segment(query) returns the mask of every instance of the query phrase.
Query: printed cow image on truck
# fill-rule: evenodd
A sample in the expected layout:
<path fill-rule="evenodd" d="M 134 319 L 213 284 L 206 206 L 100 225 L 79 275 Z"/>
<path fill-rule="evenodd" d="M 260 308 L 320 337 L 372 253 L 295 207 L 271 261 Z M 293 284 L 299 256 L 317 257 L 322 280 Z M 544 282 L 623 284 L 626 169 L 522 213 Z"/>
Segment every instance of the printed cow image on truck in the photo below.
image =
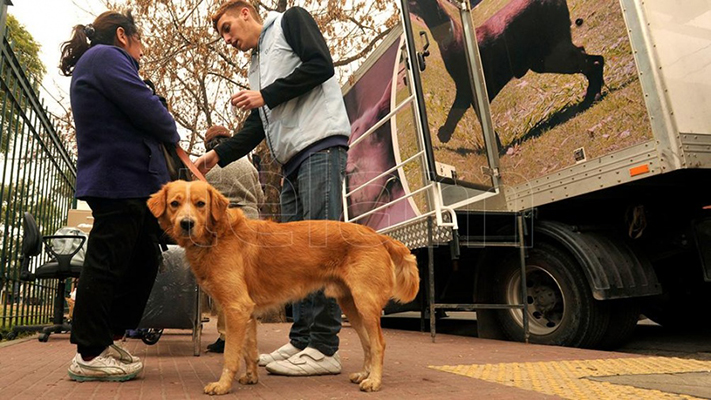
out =
<path fill-rule="evenodd" d="M 614 348 L 629 338 L 642 315 L 664 326 L 688 329 L 710 326 L 710 321 L 697 318 L 696 309 L 711 306 L 711 199 L 704 186 L 711 181 L 711 23 L 709 2 L 660 0 L 400 0 L 401 21 L 368 58 L 342 90 L 353 128 L 344 196 L 346 221 L 366 224 L 405 243 L 417 254 L 423 283 L 418 300 L 404 308 L 390 307 L 385 311 L 418 310 L 429 320 L 433 340 L 440 311 L 476 311 L 478 336 L 575 347 Z"/>
<path fill-rule="evenodd" d="M 598 55 L 588 55 L 583 48 L 573 44 L 571 37 L 571 23 L 566 0 L 512 0 L 475 30 L 485 75 L 488 98 L 490 103 L 510 80 L 523 77 L 529 70 L 539 73 L 583 74 L 588 79 L 588 86 L 580 107 L 587 108 L 600 97 L 603 80 L 604 58 Z M 438 44 L 443 62 L 456 87 L 456 95 L 445 122 L 438 130 L 437 135 L 442 144 L 448 142 L 456 126 L 470 105 L 474 106 L 467 64 L 460 61 L 465 57 L 461 23 L 447 11 L 451 8 L 446 0 L 411 0 L 409 4 L 411 13 L 424 21 Z M 496 134 L 498 150 L 504 150 L 499 138 Z"/>

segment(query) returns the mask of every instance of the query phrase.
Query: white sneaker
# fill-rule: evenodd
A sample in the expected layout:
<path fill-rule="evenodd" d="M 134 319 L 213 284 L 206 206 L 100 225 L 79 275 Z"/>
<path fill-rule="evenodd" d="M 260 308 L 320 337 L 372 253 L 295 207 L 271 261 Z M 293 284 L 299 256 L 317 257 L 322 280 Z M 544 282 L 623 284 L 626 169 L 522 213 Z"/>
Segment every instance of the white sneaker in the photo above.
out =
<path fill-rule="evenodd" d="M 101 353 L 101 354 L 90 361 L 84 361 L 79 353 L 76 354 L 68 370 L 68 374 L 70 379 L 81 382 L 86 381 L 124 381 L 132 379 L 138 375 L 143 369 L 143 365 L 141 362 L 127 363 L 122 362 L 110 356 L 108 348 Z"/>
<path fill-rule="evenodd" d="M 260 354 L 259 357 L 258 365 L 263 367 L 267 365 L 272 362 L 285 360 L 298 353 L 302 350 L 297 348 L 290 343 L 287 344 L 272 352 L 268 354 Z"/>
<path fill-rule="evenodd" d="M 122 346 L 117 342 L 115 342 L 107 348 L 107 355 L 121 362 L 130 364 L 131 363 L 140 362 L 140 358 L 131 354 Z"/>
<path fill-rule="evenodd" d="M 337 351 L 333 356 L 326 356 L 318 350 L 313 348 L 308 347 L 286 360 L 271 362 L 266 367 L 268 372 L 279 375 L 294 376 L 308 376 L 334 374 L 339 374 L 341 371 L 341 363 L 339 355 Z"/>

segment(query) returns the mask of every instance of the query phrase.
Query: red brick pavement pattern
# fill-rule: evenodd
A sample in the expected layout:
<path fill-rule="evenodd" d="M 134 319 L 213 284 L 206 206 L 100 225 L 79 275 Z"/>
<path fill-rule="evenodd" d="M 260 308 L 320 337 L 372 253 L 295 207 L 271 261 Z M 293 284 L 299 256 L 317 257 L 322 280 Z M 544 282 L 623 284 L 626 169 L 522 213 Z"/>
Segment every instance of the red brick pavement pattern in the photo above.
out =
<path fill-rule="evenodd" d="M 348 374 L 359 370 L 364 357 L 356 333 L 347 325 L 341 332 L 341 356 L 344 373 L 334 376 L 308 377 L 283 377 L 270 375 L 260 368 L 260 383 L 246 387 L 234 382 L 232 393 L 221 398 L 264 399 L 449 399 L 543 399 L 551 396 L 429 369 L 428 365 L 449 365 L 631 357 L 625 354 L 494 341 L 461 336 L 439 335 L 433 344 L 428 333 L 384 330 L 387 346 L 382 390 L 375 393 L 361 393 L 348 379 Z M 129 340 L 125 345 L 131 352 L 144 360 L 145 369 L 137 379 L 122 383 L 89 382 L 81 383 L 70 381 L 66 371 L 76 349 L 69 343 L 68 334 L 52 334 L 48 343 L 40 343 L 35 338 L 0 347 L 0 399 L 33 399 L 45 398 L 78 400 L 91 399 L 206 399 L 202 391 L 205 384 L 218 378 L 221 371 L 222 354 L 202 353 L 198 358 L 192 355 L 193 348 L 189 331 L 174 330 L 165 332 L 157 344 L 150 346 L 139 340 Z M 264 324 L 259 327 L 259 347 L 262 352 L 268 352 L 286 343 L 289 324 Z M 214 323 L 207 323 L 204 330 L 202 348 L 217 339 Z"/>

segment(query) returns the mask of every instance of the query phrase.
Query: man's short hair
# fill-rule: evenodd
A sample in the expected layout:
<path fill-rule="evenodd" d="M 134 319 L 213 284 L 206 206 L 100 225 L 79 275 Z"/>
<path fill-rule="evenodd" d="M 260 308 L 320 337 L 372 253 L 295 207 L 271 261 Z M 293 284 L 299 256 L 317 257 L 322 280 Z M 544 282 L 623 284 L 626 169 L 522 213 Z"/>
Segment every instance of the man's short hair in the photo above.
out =
<path fill-rule="evenodd" d="M 257 22 L 262 23 L 262 20 L 253 4 L 251 2 L 243 0 L 231 0 L 222 4 L 218 9 L 211 17 L 214 29 L 220 34 L 219 28 L 217 25 L 219 20 L 225 13 L 229 11 L 234 12 L 239 12 L 242 8 L 246 8 L 250 11 L 251 17 L 257 21 Z"/>

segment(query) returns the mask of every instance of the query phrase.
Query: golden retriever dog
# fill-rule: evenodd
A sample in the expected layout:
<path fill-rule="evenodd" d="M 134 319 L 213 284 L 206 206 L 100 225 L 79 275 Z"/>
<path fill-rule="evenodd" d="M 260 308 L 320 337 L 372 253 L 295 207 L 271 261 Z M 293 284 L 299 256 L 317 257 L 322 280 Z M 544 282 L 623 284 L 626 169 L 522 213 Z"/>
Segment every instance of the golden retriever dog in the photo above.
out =
<path fill-rule="evenodd" d="M 243 356 L 247 370 L 239 379 L 240 384 L 254 384 L 258 382 L 258 355 L 256 337 L 256 316 L 298 299 L 323 288 L 327 296 L 335 298 L 360 338 L 364 354 L 363 370 L 349 375 L 351 381 L 359 384 L 361 390 L 368 392 L 380 390 L 385 344 L 380 325 L 381 311 L 390 298 L 403 302 L 413 301 L 419 289 L 419 277 L 415 258 L 403 244 L 361 225 L 326 220 L 283 223 L 247 219 L 239 209 L 229 209 L 227 199 L 209 184 L 199 181 L 173 181 L 151 196 L 147 206 L 158 219 L 162 228 L 184 248 L 187 259 L 201 287 L 223 306 L 226 319 L 226 342 L 223 372 L 218 382 L 209 383 L 203 390 L 208 394 L 225 394 L 229 392 Z"/>

